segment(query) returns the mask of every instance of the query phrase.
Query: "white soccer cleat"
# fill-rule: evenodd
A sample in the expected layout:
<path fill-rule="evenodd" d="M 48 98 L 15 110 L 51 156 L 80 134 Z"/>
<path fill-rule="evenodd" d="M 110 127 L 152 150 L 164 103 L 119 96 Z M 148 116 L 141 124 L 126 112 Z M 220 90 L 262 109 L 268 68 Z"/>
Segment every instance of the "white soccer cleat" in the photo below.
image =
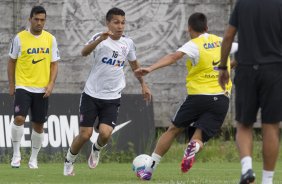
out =
<path fill-rule="evenodd" d="M 28 164 L 29 168 L 32 169 L 38 169 L 38 167 L 37 160 L 30 160 Z"/>
<path fill-rule="evenodd" d="M 89 168 L 93 169 L 96 168 L 99 162 L 100 155 L 100 151 L 94 151 L 93 148 L 94 147 L 92 147 L 90 155 L 88 160 L 88 164 Z"/>
<path fill-rule="evenodd" d="M 65 161 L 64 164 L 64 175 L 67 176 L 74 176 L 75 175 L 74 170 L 74 166 L 72 162 Z"/>
<path fill-rule="evenodd" d="M 14 168 L 19 168 L 20 166 L 21 157 L 13 156 L 12 160 L 11 161 L 11 167 Z"/>

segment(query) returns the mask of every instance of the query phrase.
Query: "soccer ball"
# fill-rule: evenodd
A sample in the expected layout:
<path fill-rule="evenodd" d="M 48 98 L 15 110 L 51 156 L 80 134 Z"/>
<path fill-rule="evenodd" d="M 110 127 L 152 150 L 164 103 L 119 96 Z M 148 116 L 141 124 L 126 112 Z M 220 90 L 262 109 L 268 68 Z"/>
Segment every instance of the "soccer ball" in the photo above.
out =
<path fill-rule="evenodd" d="M 148 167 L 150 167 L 149 163 L 150 164 L 151 157 L 149 155 L 145 154 L 140 154 L 142 155 L 138 155 L 137 158 L 136 156 L 132 163 L 132 170 L 136 173 L 141 170 L 143 170 Z"/>

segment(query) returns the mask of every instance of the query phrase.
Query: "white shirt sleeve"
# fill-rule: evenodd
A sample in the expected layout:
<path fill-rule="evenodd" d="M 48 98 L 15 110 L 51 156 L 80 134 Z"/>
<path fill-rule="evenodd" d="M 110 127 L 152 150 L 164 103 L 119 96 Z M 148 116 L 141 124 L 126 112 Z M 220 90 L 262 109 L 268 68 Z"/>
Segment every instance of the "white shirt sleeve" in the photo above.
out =
<path fill-rule="evenodd" d="M 238 51 L 238 43 L 234 42 L 233 41 L 232 46 L 230 52 L 230 54 L 233 54 Z M 220 36 L 222 42 L 223 39 L 222 36 L 221 38 Z"/>
<path fill-rule="evenodd" d="M 191 58 L 192 64 L 195 65 L 198 63 L 199 57 L 199 50 L 196 44 L 191 41 L 189 41 L 177 50 L 178 51 L 182 52 L 188 55 L 189 58 Z"/>
<path fill-rule="evenodd" d="M 56 61 L 60 60 L 60 56 L 59 51 L 57 44 L 56 38 L 53 36 L 52 49 L 52 62 L 56 62 Z"/>
<path fill-rule="evenodd" d="M 177 50 L 178 51 L 182 52 L 188 55 L 188 57 L 194 59 L 199 58 L 199 50 L 196 44 L 191 41 L 189 41 Z"/>
<path fill-rule="evenodd" d="M 18 35 L 13 39 L 13 41 L 11 43 L 9 54 L 9 56 L 13 59 L 17 59 L 20 55 L 21 50 L 20 45 L 20 41 Z"/>
<path fill-rule="evenodd" d="M 136 48 L 134 42 L 131 40 L 130 39 L 129 46 L 129 52 L 127 56 L 128 61 L 135 61 L 137 59 L 136 54 Z"/>
<path fill-rule="evenodd" d="M 238 43 L 234 42 L 233 41 L 231 49 L 230 54 L 233 54 L 238 51 Z"/>
<path fill-rule="evenodd" d="M 85 45 L 87 45 L 99 38 L 102 33 L 102 32 L 98 33 L 97 33 L 94 35 L 92 37 Z"/>

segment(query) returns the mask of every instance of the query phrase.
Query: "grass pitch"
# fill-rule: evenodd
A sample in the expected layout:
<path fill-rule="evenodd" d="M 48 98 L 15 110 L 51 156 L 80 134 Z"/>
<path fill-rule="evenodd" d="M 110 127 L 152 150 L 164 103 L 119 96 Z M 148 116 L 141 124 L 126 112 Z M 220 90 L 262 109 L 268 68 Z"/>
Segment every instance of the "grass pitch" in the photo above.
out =
<path fill-rule="evenodd" d="M 20 169 L 12 169 L 9 164 L 2 164 L 0 166 L 0 184 L 7 184 L 59 184 L 63 183 L 70 184 L 112 184 L 130 184 L 141 183 L 143 184 L 147 181 L 141 181 L 136 177 L 131 169 L 131 163 L 102 163 L 94 170 L 89 169 L 86 163 L 75 164 L 75 171 L 76 175 L 72 177 L 70 176 L 63 176 L 63 163 L 57 164 L 52 163 L 44 164 L 40 164 L 38 170 L 34 170 L 28 169 L 27 164 L 23 163 Z M 153 176 L 152 180 L 147 183 L 152 184 L 229 184 L 237 184 L 240 176 L 240 163 L 220 162 L 196 162 L 192 169 L 187 173 L 183 175 L 180 171 L 180 163 L 170 163 L 164 162 L 159 165 Z M 277 165 L 275 175 L 274 184 L 282 184 L 282 164 L 278 162 Z M 262 162 L 254 162 L 254 169 L 256 173 L 256 183 L 261 183 L 261 176 Z"/>

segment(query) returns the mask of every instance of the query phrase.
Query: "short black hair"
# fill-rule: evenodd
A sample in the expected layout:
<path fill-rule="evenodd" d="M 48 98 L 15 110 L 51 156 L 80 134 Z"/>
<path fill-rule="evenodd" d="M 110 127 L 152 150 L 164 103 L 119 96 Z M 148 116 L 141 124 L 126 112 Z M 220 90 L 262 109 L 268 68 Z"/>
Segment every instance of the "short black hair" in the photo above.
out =
<path fill-rule="evenodd" d="M 189 17 L 188 22 L 188 26 L 189 26 L 195 31 L 201 33 L 205 32 L 207 29 L 207 19 L 206 15 L 202 13 L 197 12 L 193 14 Z"/>
<path fill-rule="evenodd" d="M 114 15 L 118 15 L 125 16 L 125 12 L 121 9 L 114 7 L 115 8 L 111 8 L 107 13 L 106 16 L 106 20 L 110 22 L 113 16 Z"/>
<path fill-rule="evenodd" d="M 46 15 L 44 16 L 48 15 L 46 13 L 46 9 L 45 11 L 44 7 L 40 6 L 34 6 L 31 10 L 30 14 L 30 18 L 34 17 L 33 16 L 33 15 L 42 13 Z"/>

